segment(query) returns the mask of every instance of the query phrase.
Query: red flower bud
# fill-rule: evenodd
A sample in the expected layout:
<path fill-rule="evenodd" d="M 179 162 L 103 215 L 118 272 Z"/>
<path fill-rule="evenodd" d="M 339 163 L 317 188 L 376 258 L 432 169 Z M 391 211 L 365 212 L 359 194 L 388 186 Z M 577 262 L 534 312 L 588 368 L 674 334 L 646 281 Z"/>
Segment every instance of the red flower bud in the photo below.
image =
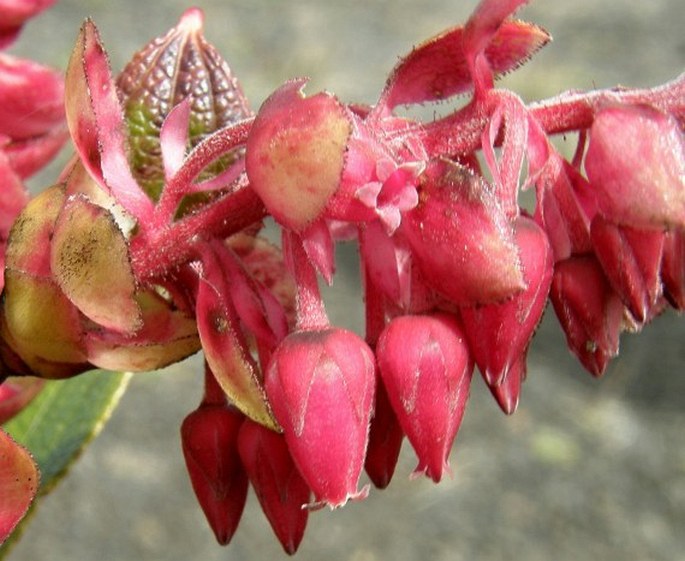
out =
<path fill-rule="evenodd" d="M 424 472 L 436 482 L 440 481 L 444 470 L 449 468 L 447 460 L 450 450 L 463 416 L 473 368 L 465 338 L 456 319 L 445 314 L 431 316 L 403 316 L 393 319 L 385 328 L 378 341 L 377 354 L 380 372 L 391 403 L 401 426 L 415 450 L 419 460 L 416 473 Z"/>
<path fill-rule="evenodd" d="M 682 185 L 685 174 L 685 144 L 682 133 L 675 119 L 653 108 L 644 106 L 619 106 L 609 107 L 599 112 L 594 121 L 590 133 L 590 142 L 585 162 L 588 178 L 596 191 L 598 203 L 602 213 L 614 222 L 644 228 L 660 228 L 666 226 L 685 227 L 685 190 Z"/>
<path fill-rule="evenodd" d="M 376 387 L 376 399 L 373 417 L 370 424 L 369 441 L 365 462 L 365 471 L 375 486 L 380 489 L 387 488 L 393 476 L 398 459 L 404 435 L 396 415 L 393 410 L 383 383 L 379 380 Z"/>
<path fill-rule="evenodd" d="M 263 511 L 282 546 L 288 554 L 294 554 L 302 539 L 308 519 L 308 509 L 304 508 L 310 501 L 311 491 L 296 467 L 283 436 L 248 419 L 241 426 L 238 438 L 238 449 L 240 457 Z"/>
<path fill-rule="evenodd" d="M 597 260 L 591 254 L 571 258 L 556 264 L 550 295 L 556 314 L 565 332 L 569 347 L 588 371 L 595 376 L 601 376 L 604 372 L 609 360 L 617 355 L 624 308 L 618 296 L 609 284 Z"/>
<path fill-rule="evenodd" d="M 453 302 L 460 305 L 481 304 L 502 301 L 526 288 L 511 225 L 494 193 L 484 180 L 465 167 L 447 160 L 432 161 L 419 179 L 419 205 L 404 215 L 403 229 L 426 282 Z"/>
<path fill-rule="evenodd" d="M 333 508 L 344 505 L 348 499 L 364 498 L 369 489 L 356 490 L 366 452 L 370 417 L 373 405 L 375 378 L 375 363 L 373 353 L 366 343 L 354 333 L 337 327 L 316 330 L 295 332 L 286 337 L 273 354 L 265 379 L 266 391 L 276 419 L 283 429 L 286 441 L 297 466 L 314 493 L 316 500 Z"/>
<path fill-rule="evenodd" d="M 240 462 L 237 446 L 238 431 L 245 417 L 236 410 L 223 405 L 202 405 L 184 419 L 181 428 L 182 448 L 188 471 L 194 491 L 218 542 L 223 545 L 228 544 L 238 526 L 246 500 L 248 484 L 247 476 Z"/>
<path fill-rule="evenodd" d="M 545 233 L 530 218 L 520 217 L 515 221 L 515 236 L 519 249 L 527 288 L 503 303 L 461 308 L 461 314 L 467 338 L 476 363 L 487 383 L 495 385 L 500 384 L 505 378 L 510 367 L 524 355 L 545 308 L 553 273 L 552 252 Z"/>

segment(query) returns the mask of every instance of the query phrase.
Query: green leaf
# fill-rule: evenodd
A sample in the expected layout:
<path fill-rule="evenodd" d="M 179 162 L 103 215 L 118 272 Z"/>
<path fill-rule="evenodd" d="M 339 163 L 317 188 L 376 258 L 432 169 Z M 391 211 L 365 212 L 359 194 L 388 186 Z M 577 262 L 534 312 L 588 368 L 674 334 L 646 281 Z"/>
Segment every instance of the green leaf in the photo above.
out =
<path fill-rule="evenodd" d="M 3 427 L 15 441 L 29 449 L 41 471 L 41 486 L 37 498 L 53 489 L 83 449 L 101 430 L 113 411 L 126 388 L 131 374 L 96 370 L 83 375 L 65 380 L 48 381 L 38 396 L 22 412 Z M 0 550 L 0 559 L 6 555 L 15 539 L 10 539 Z M 15 533 L 20 534 L 36 504 L 36 503 Z"/>

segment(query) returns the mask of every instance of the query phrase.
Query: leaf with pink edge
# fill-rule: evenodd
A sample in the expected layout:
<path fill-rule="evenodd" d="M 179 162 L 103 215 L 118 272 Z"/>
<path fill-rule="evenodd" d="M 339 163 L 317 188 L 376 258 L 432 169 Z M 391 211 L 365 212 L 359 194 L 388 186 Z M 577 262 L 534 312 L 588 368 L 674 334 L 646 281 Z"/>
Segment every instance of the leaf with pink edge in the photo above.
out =
<path fill-rule="evenodd" d="M 414 48 L 395 68 L 389 78 L 380 102 L 391 109 L 399 105 L 439 101 L 469 91 L 473 85 L 462 45 L 464 26 L 459 26 L 447 30 Z M 508 21 L 503 23 L 485 50 L 485 55 L 496 75 L 500 75 L 516 69 L 526 61 L 550 40 L 550 36 L 542 29 L 532 24 L 518 21 Z"/>
<path fill-rule="evenodd" d="M 26 513 L 37 492 L 40 476 L 38 469 L 27 450 L 18 444 L 4 431 L 0 429 L 0 498 L 0 545 L 5 541 Z"/>
<path fill-rule="evenodd" d="M 52 279 L 38 277 L 8 268 L 5 272 L 6 282 L 3 309 L 5 320 L 17 352 L 28 361 L 28 355 L 33 355 L 52 362 L 82 363 L 86 361 L 81 320 L 78 311 L 64 295 L 57 284 Z"/>
<path fill-rule="evenodd" d="M 278 430 L 278 425 L 274 419 L 262 383 L 262 376 L 258 366 L 251 356 L 246 342 L 240 330 L 236 312 L 230 300 L 230 286 L 213 251 L 208 250 L 203 253 L 203 267 L 196 300 L 197 327 L 207 363 L 214 374 L 219 384 L 235 406 L 253 420 L 274 430 Z"/>
<path fill-rule="evenodd" d="M 136 294 L 136 300 L 142 312 L 142 328 L 132 336 L 125 334 L 119 334 L 109 331 L 88 333 L 85 342 L 89 362 L 98 367 L 111 370 L 139 372 L 155 370 L 179 361 L 198 351 L 201 347 L 194 318 L 177 309 L 173 309 L 168 302 L 151 290 Z"/>
<path fill-rule="evenodd" d="M 125 145 L 125 130 L 122 111 L 118 99 L 105 51 L 100 41 L 97 29 L 92 21 L 88 20 L 83 25 L 70 59 L 66 75 L 66 109 L 67 123 L 79 156 L 90 174 L 102 185 L 108 188 L 124 208 L 139 220 L 151 214 L 153 207 L 151 201 L 135 180 L 129 166 Z"/>
<path fill-rule="evenodd" d="M 127 243 L 113 216 L 106 210 L 90 202 L 85 196 L 74 196 L 67 199 L 56 221 L 51 248 L 51 267 L 55 278 L 66 295 L 83 314 L 104 327 L 127 333 L 133 333 L 141 327 L 142 322 L 140 309 L 134 297 L 136 285 L 130 261 Z"/>

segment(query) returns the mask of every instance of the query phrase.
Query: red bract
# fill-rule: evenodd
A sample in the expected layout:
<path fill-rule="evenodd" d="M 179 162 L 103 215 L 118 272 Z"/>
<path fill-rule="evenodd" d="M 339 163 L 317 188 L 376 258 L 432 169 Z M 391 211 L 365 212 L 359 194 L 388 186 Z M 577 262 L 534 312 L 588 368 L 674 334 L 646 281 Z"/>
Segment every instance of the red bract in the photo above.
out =
<path fill-rule="evenodd" d="M 300 472 L 311 488 L 317 502 L 335 508 L 343 505 L 350 499 L 364 498 L 369 491 L 365 488 L 358 491 L 357 486 L 364 462 L 368 439 L 368 429 L 373 403 L 375 380 L 375 362 L 373 353 L 362 339 L 353 333 L 342 329 L 330 328 L 322 330 L 297 331 L 290 334 L 275 350 L 268 368 L 265 382 L 267 394 L 277 420 L 283 429 L 286 441 Z"/>
<path fill-rule="evenodd" d="M 415 450 L 419 460 L 415 473 L 424 473 L 436 482 L 440 481 L 444 470 L 449 470 L 447 459 L 461 422 L 468 396 L 473 365 L 461 327 L 453 317 L 443 314 L 432 316 L 406 316 L 396 318 L 390 322 L 379 338 L 377 352 L 380 373 L 387 390 L 388 396 L 402 428 Z"/>
<path fill-rule="evenodd" d="M 306 507 L 311 499 L 310 489 L 295 466 L 284 437 L 250 420 L 246 420 L 240 429 L 238 447 L 242 462 L 262 508 L 273 530 L 286 552 L 291 555 L 295 553 L 302 539 L 307 522 L 309 511 Z"/>

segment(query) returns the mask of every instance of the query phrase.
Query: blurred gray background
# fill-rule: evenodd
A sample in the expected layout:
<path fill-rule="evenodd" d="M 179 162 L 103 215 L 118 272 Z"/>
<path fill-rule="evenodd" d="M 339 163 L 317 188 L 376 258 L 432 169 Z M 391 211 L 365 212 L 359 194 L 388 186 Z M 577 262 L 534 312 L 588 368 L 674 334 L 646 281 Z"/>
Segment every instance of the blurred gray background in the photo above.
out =
<path fill-rule="evenodd" d="M 428 559 L 457 560 L 685 560 L 685 321 L 668 312 L 638 336 L 623 335 L 620 355 L 602 381 L 592 380 L 571 357 L 550 308 L 533 345 L 519 411 L 510 419 L 501 414 L 480 379 L 474 378 L 472 397 L 451 458 L 454 477 L 436 486 L 427 480 L 407 480 L 416 463 L 407 442 L 392 486 L 340 511 L 313 513 L 298 558 L 359 561 Z M 249 498 L 241 526 L 226 550 L 215 543 L 191 491 L 180 452 L 179 425 L 184 416 L 197 405 L 201 392 L 201 364 L 197 357 L 161 372 L 136 376 L 111 421 L 59 487 L 44 500 L 28 532 L 10 557 L 13 561 L 254 560 L 284 556 L 253 496 Z M 373 102 L 397 58 L 423 39 L 467 18 L 475 0 L 354 1 L 205 0 L 196 3 L 206 11 L 206 34 L 230 62 L 254 108 L 285 79 L 303 75 L 311 76 L 310 93 L 326 87 L 347 101 Z M 685 67 L 685 7 L 682 0 L 575 0 L 571 2 L 537 1 L 519 14 L 548 28 L 556 40 L 504 83 L 529 100 L 553 95 L 570 88 L 653 85 L 677 76 Z M 82 18 L 94 17 L 116 70 L 144 43 L 173 26 L 187 4 L 178 0 L 64 0 L 28 26 L 13 51 L 64 68 Z M 332 319 L 348 327 L 362 329 L 354 249 L 346 248 L 339 256 L 339 273 L 328 297 Z"/>

